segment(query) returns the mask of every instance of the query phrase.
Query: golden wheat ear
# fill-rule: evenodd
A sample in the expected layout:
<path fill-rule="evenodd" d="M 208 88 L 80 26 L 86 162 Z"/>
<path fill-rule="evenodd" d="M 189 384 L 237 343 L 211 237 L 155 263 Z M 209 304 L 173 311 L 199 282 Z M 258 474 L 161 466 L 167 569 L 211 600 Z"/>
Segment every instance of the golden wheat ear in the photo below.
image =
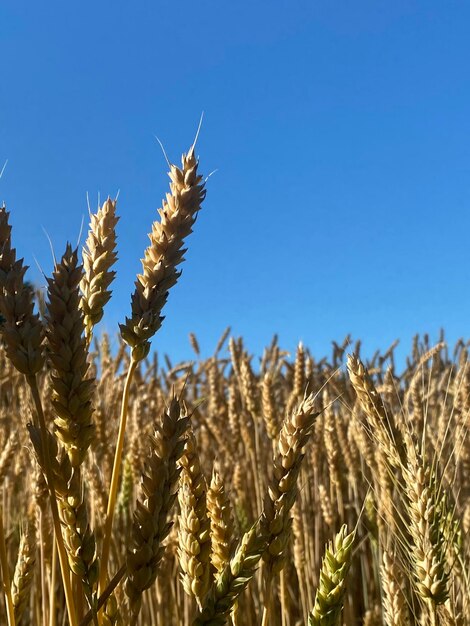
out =
<path fill-rule="evenodd" d="M 405 440 L 408 460 L 404 473 L 405 483 L 404 487 L 409 523 L 409 531 L 411 539 L 409 559 L 417 593 L 432 614 L 437 606 L 445 603 L 449 598 L 449 569 L 446 562 L 445 553 L 446 543 L 444 533 L 444 521 L 445 513 L 438 500 L 444 496 L 439 493 L 439 483 L 431 467 L 427 464 L 426 459 L 411 435 L 407 435 Z"/>
<path fill-rule="evenodd" d="M 11 586 L 11 592 L 15 615 L 16 623 L 20 623 L 28 607 L 34 579 L 36 562 L 36 520 L 34 514 L 28 518 L 21 537 L 20 542 L 17 561 Z"/>
<path fill-rule="evenodd" d="M 255 575 L 260 560 L 265 547 L 265 539 L 260 536 L 258 528 L 254 524 L 242 537 L 229 564 L 226 565 L 218 580 L 212 584 L 211 588 L 205 599 L 203 606 L 199 609 L 191 626 L 221 626 L 225 625 L 238 599 Z"/>
<path fill-rule="evenodd" d="M 195 598 L 200 608 L 211 583 L 212 571 L 210 559 L 211 553 L 211 526 L 207 508 L 207 484 L 200 462 L 197 443 L 194 435 L 191 431 L 187 437 L 183 454 L 180 460 L 180 465 L 182 469 L 178 494 L 180 508 L 179 527 L 179 537 L 180 543 L 178 551 L 179 561 L 182 573 L 182 580 L 184 588 L 187 594 Z"/>
<path fill-rule="evenodd" d="M 38 375 L 42 369 L 45 361 L 43 341 L 44 337 L 44 328 L 39 316 L 34 313 L 33 291 L 24 281 L 25 267 L 22 260 L 16 260 L 16 252 L 11 245 L 11 227 L 8 222 L 9 215 L 4 206 L 0 209 L 0 310 L 4 320 L 2 327 L 2 336 L 7 355 L 16 369 L 25 375 L 32 397 L 35 409 L 33 416 L 35 423 L 35 433 L 39 435 L 43 452 L 43 468 L 48 486 L 56 540 L 59 556 L 63 584 L 66 597 L 67 613 L 71 626 L 77 625 L 73 595 L 69 578 L 70 573 L 61 531 L 56 499 L 54 480 L 51 469 L 47 442 L 48 438 L 46 423 L 38 386 Z M 6 592 L 9 624 L 15 624 L 10 588 Z"/>
<path fill-rule="evenodd" d="M 267 547 L 263 556 L 268 579 L 282 570 L 286 562 L 292 523 L 290 511 L 294 504 L 297 494 L 297 480 L 304 456 L 303 449 L 311 437 L 316 419 L 320 413 L 313 410 L 314 404 L 313 396 L 306 397 L 285 418 L 279 436 L 276 455 L 273 464 L 273 478 L 264 501 L 264 506 L 260 521 L 261 531 L 267 542 Z"/>
<path fill-rule="evenodd" d="M 388 551 L 383 552 L 381 571 L 381 580 L 383 592 L 382 601 L 385 623 L 389 626 L 410 626 L 411 622 L 405 592 L 404 580 L 402 572 L 396 558 L 396 554 Z"/>
<path fill-rule="evenodd" d="M 126 566 L 128 576 L 125 587 L 132 621 L 136 622 L 141 606 L 143 592 L 151 586 L 157 578 L 159 566 L 164 552 L 163 541 L 168 535 L 172 526 L 170 519 L 170 513 L 177 496 L 176 492 L 181 468 L 177 465 L 184 449 L 186 432 L 189 427 L 190 419 L 178 400 L 174 397 L 163 414 L 161 423 L 156 425 L 154 434 L 151 438 L 151 448 L 142 477 L 141 490 L 134 514 L 131 530 L 130 543 L 127 553 Z"/>
<path fill-rule="evenodd" d="M 145 251 L 142 261 L 142 273 L 138 275 L 135 284 L 136 288 L 132 296 L 131 307 L 131 317 L 127 318 L 124 324 L 120 325 L 122 338 L 131 347 L 133 360 L 140 361 L 148 354 L 150 347 L 150 340 L 160 327 L 163 320 L 162 311 L 168 297 L 169 290 L 178 280 L 180 273 L 177 269 L 178 265 L 183 262 L 186 251 L 183 247 L 184 241 L 190 234 L 206 193 L 202 176 L 198 174 L 198 163 L 192 147 L 182 158 L 181 168 L 171 164 L 169 173 L 170 181 L 170 190 L 159 211 L 160 220 L 154 222 L 149 236 L 150 244 Z"/>
<path fill-rule="evenodd" d="M 43 344 L 44 334 L 44 329 L 38 314 L 34 313 L 34 307 L 33 290 L 24 281 L 24 276 L 27 269 L 22 260 L 16 260 L 16 251 L 11 245 L 11 227 L 9 223 L 9 215 L 4 205 L 0 210 L 0 311 L 3 318 L 3 323 L 0 328 L 7 355 L 17 370 L 27 376 L 34 376 L 42 369 L 44 362 Z"/>
<path fill-rule="evenodd" d="M 274 577 L 284 569 L 288 561 L 289 547 L 292 535 L 292 520 L 291 511 L 297 497 L 298 491 L 297 481 L 304 456 L 303 449 L 312 435 L 315 422 L 320 412 L 314 411 L 315 396 L 309 396 L 300 401 L 294 409 L 286 414 L 278 439 L 277 449 L 273 462 L 273 474 L 264 503 L 263 511 L 260 520 L 260 531 L 266 542 L 266 547 L 263 554 L 264 568 L 264 585 L 265 591 L 263 615 L 262 622 L 263 626 L 269 623 L 272 606 L 272 590 Z"/>
<path fill-rule="evenodd" d="M 52 278 L 48 278 L 47 331 L 48 361 L 51 369 L 52 403 L 55 414 L 55 433 L 66 449 L 73 467 L 80 467 L 94 436 L 92 396 L 94 391 L 95 381 L 89 373 L 89 366 L 87 344 L 85 339 L 83 314 L 80 307 L 80 294 L 79 287 L 83 274 L 82 266 L 78 262 L 77 252 L 68 244 L 62 258 L 56 265 Z"/>
<path fill-rule="evenodd" d="M 221 576 L 232 555 L 232 551 L 234 542 L 234 523 L 230 499 L 223 482 L 217 467 L 214 466 L 210 486 L 207 493 L 207 509 L 210 520 L 211 534 L 211 562 L 215 571 L 215 576 L 216 580 Z"/>
<path fill-rule="evenodd" d="M 110 287 L 116 273 L 111 269 L 117 260 L 116 243 L 116 226 L 119 218 L 116 214 L 116 201 L 108 198 L 95 214 L 90 214 L 90 225 L 87 239 L 83 251 L 83 261 L 84 273 L 80 285 L 82 295 L 80 303 L 84 316 L 85 333 L 88 345 L 92 342 L 93 328 L 102 318 L 105 306 L 111 297 Z"/>

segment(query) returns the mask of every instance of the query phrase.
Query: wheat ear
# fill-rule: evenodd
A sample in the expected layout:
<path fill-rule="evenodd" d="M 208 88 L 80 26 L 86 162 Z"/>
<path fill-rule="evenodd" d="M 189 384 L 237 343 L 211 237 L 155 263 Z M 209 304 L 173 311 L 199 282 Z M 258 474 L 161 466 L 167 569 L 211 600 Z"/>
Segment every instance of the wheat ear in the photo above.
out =
<path fill-rule="evenodd" d="M 96 540 L 88 520 L 88 513 L 80 478 L 80 472 L 69 465 L 68 459 L 64 459 L 60 466 L 61 476 L 67 480 L 67 491 L 59 496 L 59 513 L 62 524 L 62 530 L 67 551 L 70 568 L 81 581 L 88 603 L 93 606 L 93 596 L 99 573 L 99 564 L 96 558 Z"/>
<path fill-rule="evenodd" d="M 161 424 L 157 424 L 154 435 L 151 439 L 151 451 L 147 460 L 141 484 L 141 495 L 137 502 L 134 514 L 127 558 L 127 578 L 125 590 L 129 603 L 132 620 L 136 621 L 141 605 L 142 593 L 151 586 L 157 577 L 158 569 L 164 550 L 162 543 L 167 536 L 172 526 L 169 515 L 175 501 L 178 480 L 181 469 L 177 465 L 185 446 L 184 436 L 189 426 L 190 419 L 176 398 L 172 398 L 168 408 L 163 414 Z"/>
<path fill-rule="evenodd" d="M 27 269 L 23 264 L 23 259 L 16 260 L 16 251 L 11 246 L 11 227 L 8 220 L 9 214 L 4 206 L 0 208 L 0 311 L 4 319 L 1 329 L 2 337 L 4 341 L 7 355 L 17 370 L 28 376 L 35 376 L 42 368 L 44 363 L 43 346 L 44 330 L 38 314 L 34 313 L 33 290 L 24 283 L 24 275 Z"/>
<path fill-rule="evenodd" d="M 411 436 L 407 435 L 405 439 L 408 459 L 407 465 L 404 469 L 405 488 L 409 521 L 409 529 L 411 537 L 411 563 L 416 589 L 419 595 L 434 613 L 436 606 L 444 603 L 448 598 L 448 582 L 449 574 L 447 570 L 445 557 L 446 543 L 444 532 L 443 512 L 437 502 L 437 478 L 425 464 L 425 460 Z"/>
<path fill-rule="evenodd" d="M 234 524 L 230 501 L 228 495 L 225 490 L 223 482 L 217 469 L 214 467 L 211 481 L 209 489 L 207 493 L 207 509 L 210 520 L 211 536 L 211 562 L 215 570 L 216 580 L 221 575 L 230 560 L 233 546 L 233 538 Z"/>
<path fill-rule="evenodd" d="M 347 364 L 350 380 L 369 422 L 372 437 L 376 440 L 385 453 L 390 464 L 395 468 L 399 468 L 406 459 L 401 433 L 395 425 L 393 421 L 392 416 L 387 413 L 382 400 L 375 386 L 369 373 L 360 360 L 354 355 L 348 355 L 348 360 Z"/>
<path fill-rule="evenodd" d="M 272 582 L 273 576 L 280 572 L 286 564 L 288 547 L 291 536 L 292 520 L 290 513 L 297 496 L 297 480 L 304 455 L 302 451 L 312 434 L 315 421 L 319 413 L 314 411 L 315 396 L 311 395 L 302 400 L 294 410 L 286 415 L 279 436 L 277 453 L 273 461 L 273 478 L 270 483 L 267 494 L 264 500 L 264 506 L 260 521 L 261 532 L 266 542 L 266 548 L 263 555 L 264 563 L 265 593 L 262 626 L 268 624 L 271 601 Z"/>
<path fill-rule="evenodd" d="M 90 344 L 94 326 L 102 319 L 104 307 L 111 297 L 110 286 L 115 276 L 115 271 L 110 270 L 117 261 L 116 244 L 116 226 L 119 219 L 116 215 L 116 202 L 108 198 L 95 214 L 90 214 L 90 226 L 87 239 L 83 251 L 83 261 L 84 273 L 80 285 L 82 295 L 80 304 L 84 314 L 85 333 L 88 345 Z"/>
<path fill-rule="evenodd" d="M 307 443 L 313 431 L 314 424 L 319 412 L 314 411 L 314 396 L 309 396 L 301 401 L 298 405 L 284 420 L 279 436 L 277 447 L 277 453 L 273 461 L 273 477 L 264 501 L 264 506 L 260 521 L 260 528 L 267 541 L 267 547 L 263 557 L 267 570 L 272 574 L 278 573 L 284 566 L 292 522 L 290 512 L 297 495 L 297 480 L 303 458 L 302 450 Z"/>
<path fill-rule="evenodd" d="M 197 173 L 198 162 L 194 154 L 194 145 L 183 157 L 181 169 L 171 163 L 169 175 L 171 181 L 170 190 L 159 211 L 160 221 L 154 221 L 150 235 L 150 244 L 145 251 L 142 261 L 143 271 L 137 277 L 131 303 L 132 313 L 120 327 L 123 339 L 132 349 L 132 359 L 139 361 L 148 354 L 151 338 L 161 326 L 163 319 L 161 313 L 167 299 L 169 290 L 177 281 L 180 274 L 176 268 L 184 259 L 183 242 L 190 234 L 205 195 L 203 177 Z"/>
<path fill-rule="evenodd" d="M 26 527 L 21 536 L 17 561 L 11 587 L 11 592 L 15 615 L 16 623 L 20 624 L 22 618 L 30 597 L 30 593 L 34 575 L 34 571 L 36 560 L 36 551 L 35 522 L 34 518 L 28 520 Z"/>
<path fill-rule="evenodd" d="M 279 431 L 278 417 L 277 410 L 277 405 L 273 387 L 273 372 L 267 371 L 263 377 L 262 386 L 262 414 L 268 437 L 274 441 Z"/>
<path fill-rule="evenodd" d="M 355 532 L 347 534 L 347 528 L 344 524 L 332 543 L 331 541 L 325 552 L 320 573 L 320 580 L 315 599 L 315 604 L 308 620 L 308 626 L 339 626 L 346 586 L 346 576 L 350 566 Z"/>
<path fill-rule="evenodd" d="M 385 622 L 386 626 L 409 626 L 410 622 L 408 608 L 404 592 L 403 577 L 400 569 L 396 562 L 396 556 L 386 551 L 383 552 L 381 571 L 382 593 L 382 602 Z"/>
<path fill-rule="evenodd" d="M 38 429 L 29 423 L 28 428 L 39 465 L 45 471 L 46 464 L 49 464 L 58 505 L 58 512 L 64 540 L 66 555 L 70 569 L 80 580 L 87 600 L 92 608 L 94 602 L 93 593 L 98 577 L 98 564 L 95 553 L 95 537 L 89 526 L 87 510 L 82 491 L 79 470 L 71 466 L 69 457 L 63 448 L 59 450 L 58 442 L 51 434 L 47 432 L 46 452 Z"/>
<path fill-rule="evenodd" d="M 179 544 L 178 553 L 182 576 L 183 585 L 187 594 L 194 597 L 200 607 L 209 588 L 211 577 L 211 565 L 210 560 L 211 546 L 210 520 L 207 510 L 207 485 L 200 464 L 195 437 L 191 432 L 187 438 L 183 455 L 180 460 L 182 470 L 178 495 L 180 509 Z"/>
<path fill-rule="evenodd" d="M 46 480 L 49 494 L 57 549 L 65 595 L 68 615 L 70 626 L 74 626 L 78 624 L 70 577 L 70 569 L 66 550 L 63 539 L 57 501 L 57 493 L 66 493 L 67 487 L 57 462 L 57 440 L 47 430 L 36 378 L 30 382 L 31 390 L 37 413 L 37 420 L 39 427 L 31 423 L 27 425 L 31 442 L 35 451 L 37 460 Z"/>
<path fill-rule="evenodd" d="M 18 449 L 18 435 L 16 431 L 13 431 L 10 435 L 4 446 L 3 450 L 0 456 L 0 484 L 3 484 L 3 482 L 10 469 L 11 463 Z"/>
<path fill-rule="evenodd" d="M 83 461 L 94 435 L 94 426 L 92 420 L 93 409 L 91 400 L 94 388 L 94 380 L 88 373 L 87 349 L 84 334 L 83 315 L 80 308 L 80 299 L 79 286 L 82 275 L 82 268 L 78 263 L 77 251 L 68 244 L 60 262 L 56 265 L 52 278 L 48 279 L 47 335 L 48 357 L 52 371 L 52 403 L 55 414 L 55 433 L 66 449 L 73 467 L 78 467 Z"/>
<path fill-rule="evenodd" d="M 48 348 L 48 359 L 51 369 L 52 396 L 51 401 L 55 414 L 55 433 L 67 452 L 72 468 L 66 473 L 67 483 L 67 493 L 60 495 L 59 512 L 63 526 L 63 533 L 71 569 L 81 580 L 88 602 L 92 607 L 92 596 L 98 573 L 98 563 L 95 558 L 95 539 L 88 522 L 88 514 L 82 491 L 80 469 L 94 436 L 92 396 L 96 382 L 89 374 L 88 350 L 84 332 L 83 314 L 80 308 L 80 282 L 84 269 L 79 265 L 77 252 L 68 243 L 64 254 L 55 267 L 52 278 L 48 279 L 48 294 L 46 339 Z"/>
<path fill-rule="evenodd" d="M 203 606 L 198 612 L 192 626 L 224 626 L 238 598 L 254 576 L 265 547 L 265 539 L 259 535 L 258 528 L 256 524 L 248 532 L 244 534 L 232 558 L 218 578 L 213 584 L 205 599 Z"/>

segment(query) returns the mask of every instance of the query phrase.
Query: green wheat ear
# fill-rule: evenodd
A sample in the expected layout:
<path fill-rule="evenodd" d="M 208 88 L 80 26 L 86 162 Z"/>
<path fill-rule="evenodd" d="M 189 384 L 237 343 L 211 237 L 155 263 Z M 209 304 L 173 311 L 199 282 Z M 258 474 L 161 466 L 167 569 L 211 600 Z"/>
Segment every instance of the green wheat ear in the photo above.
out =
<path fill-rule="evenodd" d="M 343 525 L 333 542 L 330 542 L 326 549 L 321 568 L 319 586 L 316 593 L 315 604 L 308 620 L 308 626 L 338 626 L 342 609 L 345 591 L 345 579 L 350 566 L 353 545 L 355 537 L 355 531 L 347 535 L 347 526 Z"/>

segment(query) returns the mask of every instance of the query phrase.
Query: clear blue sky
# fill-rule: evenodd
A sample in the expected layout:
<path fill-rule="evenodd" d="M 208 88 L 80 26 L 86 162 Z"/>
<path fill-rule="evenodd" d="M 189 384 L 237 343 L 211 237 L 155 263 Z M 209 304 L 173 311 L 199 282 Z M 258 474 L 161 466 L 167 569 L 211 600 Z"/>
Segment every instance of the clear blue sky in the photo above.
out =
<path fill-rule="evenodd" d="M 452 340 L 469 332 L 470 139 L 470 6 L 467 2 L 413 1 L 258 0 L 177 2 L 29 2 L 17 0 L 0 5 L 0 162 L 9 161 L 0 185 L 0 197 L 11 210 L 15 245 L 31 267 L 30 278 L 43 285 L 34 257 L 48 275 L 53 266 L 44 227 L 60 255 L 67 239 L 77 241 L 88 192 L 92 203 L 119 190 L 119 270 L 104 326 L 112 332 L 130 309 L 130 295 L 148 231 L 167 188 L 166 164 L 154 135 L 160 136 L 173 162 L 191 145 L 201 111 L 206 113 L 198 147 L 201 172 L 218 171 L 209 179 L 207 198 L 191 239 L 182 277 L 170 296 L 164 325 L 153 345 L 179 359 L 191 355 L 186 335 L 194 330 L 208 353 L 227 324 L 246 337 L 249 348 L 258 354 L 275 331 L 289 350 L 302 338 L 318 355 L 329 349 L 329 342 L 350 333 L 363 339 L 370 352 L 400 336 L 407 345 L 415 330 L 435 335 L 442 325 Z"/>

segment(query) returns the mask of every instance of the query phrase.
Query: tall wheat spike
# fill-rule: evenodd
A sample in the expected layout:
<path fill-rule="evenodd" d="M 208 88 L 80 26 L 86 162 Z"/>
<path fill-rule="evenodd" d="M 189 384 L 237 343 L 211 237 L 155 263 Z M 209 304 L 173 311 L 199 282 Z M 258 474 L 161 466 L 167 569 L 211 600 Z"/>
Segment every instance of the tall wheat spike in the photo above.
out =
<path fill-rule="evenodd" d="M 216 573 L 216 577 L 220 576 L 229 562 L 231 557 L 234 539 L 234 524 L 230 501 L 219 473 L 214 467 L 210 486 L 207 493 L 207 509 L 210 520 L 211 536 L 211 561 Z"/>
<path fill-rule="evenodd" d="M 190 234 L 205 195 L 203 179 L 198 172 L 198 161 L 194 154 L 195 144 L 182 157 L 182 168 L 170 165 L 170 191 L 159 210 L 160 221 L 155 221 L 149 234 L 150 244 L 146 249 L 142 261 L 142 273 L 137 276 L 134 292 L 131 299 L 131 314 L 120 327 L 122 340 L 131 348 L 131 359 L 122 396 L 121 412 L 118 435 L 110 486 L 103 544 L 100 583 L 100 589 L 103 590 L 106 580 L 112 530 L 127 420 L 128 404 L 131 383 L 138 363 L 148 355 L 150 348 L 150 340 L 163 323 L 162 310 L 168 298 L 169 289 L 176 283 L 180 275 L 176 267 L 184 260 L 184 241 Z"/>
<path fill-rule="evenodd" d="M 403 585 L 403 578 L 401 570 L 396 561 L 396 556 L 384 550 L 381 571 L 381 576 L 383 591 L 383 599 L 384 619 L 386 626 L 410 626 L 410 622 L 409 611 Z"/>
<path fill-rule="evenodd" d="M 44 330 L 38 314 L 34 313 L 33 290 L 24 283 L 24 275 L 27 269 L 22 260 L 16 260 L 16 251 L 11 245 L 11 227 L 9 223 L 9 215 L 4 205 L 0 210 L 0 310 L 4 319 L 1 329 L 2 338 L 9 358 L 18 371 L 28 376 L 33 376 L 40 371 L 44 363 L 43 345 Z"/>
<path fill-rule="evenodd" d="M 143 272 L 138 275 L 132 297 L 132 315 L 120 326 L 123 339 L 132 349 L 133 359 L 139 361 L 147 355 L 150 348 L 150 339 L 160 327 L 163 321 L 162 310 L 168 297 L 169 290 L 177 281 L 180 275 L 176 267 L 184 260 L 185 250 L 183 246 L 184 241 L 191 233 L 197 215 L 205 196 L 203 178 L 198 172 L 198 162 L 194 154 L 194 144 L 182 158 L 182 168 L 170 164 L 170 190 L 158 212 L 161 219 L 154 222 L 149 236 L 150 244 L 145 251 L 142 261 Z"/>
<path fill-rule="evenodd" d="M 88 345 L 91 341 L 93 328 L 103 317 L 104 307 L 111 297 L 110 286 L 115 276 L 115 271 L 110 270 L 117 260 L 116 243 L 116 226 L 119 219 L 116 214 L 116 202 L 108 198 L 95 214 L 90 214 L 90 226 L 85 246 L 83 250 L 83 262 L 84 272 L 80 285 L 82 295 L 80 304 L 84 314 L 84 320 L 85 332 Z"/>
<path fill-rule="evenodd" d="M 56 265 L 52 278 L 48 279 L 47 335 L 48 357 L 52 372 L 51 377 L 53 393 L 52 402 L 56 416 L 55 420 L 56 434 L 66 449 L 73 467 L 79 467 L 83 461 L 94 436 L 92 396 L 94 389 L 94 380 L 89 374 L 88 354 L 84 334 L 84 323 L 80 305 L 79 285 L 82 277 L 82 268 L 78 263 L 77 251 L 68 244 L 60 262 Z"/>
<path fill-rule="evenodd" d="M 260 522 L 261 530 L 267 541 L 267 547 L 263 556 L 267 570 L 270 574 L 279 572 L 285 565 L 287 548 L 290 535 L 292 521 L 290 515 L 290 511 L 295 501 L 297 493 L 297 480 L 304 455 L 302 451 L 312 433 L 315 421 L 320 412 L 314 411 L 314 396 L 309 396 L 301 401 L 284 420 L 279 436 L 277 454 L 274 460 L 274 476 L 264 501 L 264 507 Z"/>
<path fill-rule="evenodd" d="M 200 608 L 208 590 L 211 578 L 211 525 L 207 507 L 207 484 L 201 468 L 195 437 L 191 432 L 186 440 L 184 452 L 180 460 L 182 470 L 180 486 L 178 494 L 180 508 L 179 529 L 179 545 L 178 552 L 183 584 L 186 593 L 196 599 Z"/>

